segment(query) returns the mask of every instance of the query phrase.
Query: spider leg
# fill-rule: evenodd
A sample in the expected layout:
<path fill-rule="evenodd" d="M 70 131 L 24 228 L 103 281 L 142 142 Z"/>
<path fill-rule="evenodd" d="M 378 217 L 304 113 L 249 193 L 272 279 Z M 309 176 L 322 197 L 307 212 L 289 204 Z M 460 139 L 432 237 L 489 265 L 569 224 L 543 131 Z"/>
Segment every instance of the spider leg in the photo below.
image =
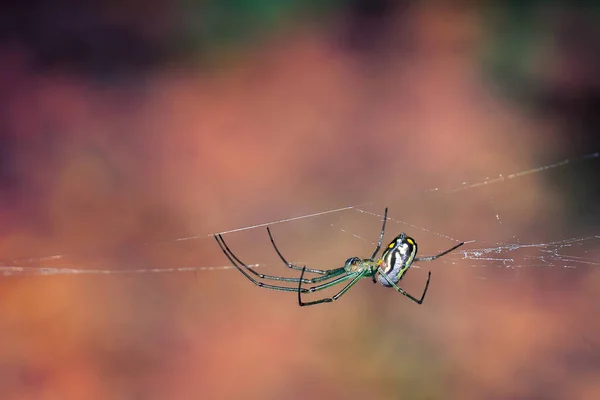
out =
<path fill-rule="evenodd" d="M 383 225 L 381 231 L 379 240 L 376 248 L 371 257 L 371 259 L 374 259 L 379 251 L 382 245 L 383 238 L 384 236 L 387 218 L 388 208 L 386 207 L 385 209 L 383 221 Z"/>
<path fill-rule="evenodd" d="M 441 253 L 434 256 L 420 257 L 415 258 L 414 260 L 415 262 L 422 261 L 431 261 L 436 259 L 453 251 L 460 247 L 465 243 L 463 241 L 455 246 Z"/>
<path fill-rule="evenodd" d="M 328 282 L 311 288 L 307 290 L 301 287 L 302 283 L 302 278 L 305 272 L 305 268 L 303 268 L 300 279 L 297 291 L 298 295 L 298 301 L 300 306 L 307 306 L 331 302 L 335 301 L 344 294 L 364 276 L 366 272 L 362 272 L 350 273 Z M 318 291 L 335 285 L 339 283 L 347 281 L 347 280 L 352 279 L 349 283 L 336 294 L 331 297 L 303 303 L 301 295 L 302 293 Z"/>
<path fill-rule="evenodd" d="M 379 240 L 376 248 L 371 258 L 373 260 L 374 260 L 382 245 L 383 238 L 384 236 L 387 218 L 388 209 L 386 206 L 384 214 L 382 230 L 381 231 Z M 372 274 L 372 279 L 373 283 L 377 283 L 376 279 L 375 274 Z"/>
<path fill-rule="evenodd" d="M 428 278 L 422 295 L 420 299 L 418 299 L 408 293 L 394 283 L 381 268 L 378 268 L 378 271 L 393 287 L 396 290 L 413 301 L 419 304 L 422 304 L 429 286 L 431 274 L 431 271 L 428 272 Z"/>
<path fill-rule="evenodd" d="M 226 247 L 221 243 L 222 239 L 221 235 L 214 235 L 215 239 L 223 252 L 235 268 L 243 274 L 246 278 L 259 287 L 264 288 L 275 290 L 292 292 L 297 291 L 297 287 L 296 289 L 289 287 L 272 285 L 263 283 L 251 277 L 245 270 L 251 271 L 251 269 L 241 262 L 239 263 L 246 268 L 242 269 L 237 263 L 235 259 L 226 251 Z M 304 289 L 303 292 L 308 292 L 308 290 Z M 221 241 L 218 241 L 220 237 Z"/>
<path fill-rule="evenodd" d="M 299 270 L 299 271 L 303 269 L 303 267 L 298 266 L 288 262 L 284 257 L 278 248 L 275 243 L 269 227 L 267 227 L 267 231 L 271 242 L 274 248 L 278 255 L 287 267 L 291 269 Z M 309 269 L 306 269 L 306 271 L 313 273 L 324 275 L 330 275 L 330 274 L 332 270 Z"/>
<path fill-rule="evenodd" d="M 267 279 L 286 282 L 298 282 L 300 278 L 281 277 L 261 274 L 249 267 L 236 256 L 228 246 L 220 234 L 214 236 L 221 249 L 226 256 L 235 267 L 245 276 L 251 281 L 258 286 L 276 290 L 289 291 L 296 291 L 296 289 L 290 287 L 269 285 L 252 278 L 247 272 L 251 273 L 255 276 L 262 279 Z M 325 276 L 309 279 L 304 279 L 304 283 L 315 283 L 329 279 L 342 273 L 345 271 L 343 267 L 336 269 L 330 270 L 331 273 Z"/>

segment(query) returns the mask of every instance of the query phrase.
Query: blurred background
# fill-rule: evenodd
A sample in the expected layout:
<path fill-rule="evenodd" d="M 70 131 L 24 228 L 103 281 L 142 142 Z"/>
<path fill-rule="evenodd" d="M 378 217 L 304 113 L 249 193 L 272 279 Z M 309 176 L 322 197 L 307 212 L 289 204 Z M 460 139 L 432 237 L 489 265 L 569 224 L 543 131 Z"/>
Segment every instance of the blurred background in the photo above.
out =
<path fill-rule="evenodd" d="M 0 14 L 0 305 L 0 399 L 216 399 L 596 399 L 600 398 L 600 179 L 600 74 L 600 7 L 584 1 L 452 1 L 330 0 L 295 2 L 287 0 L 171 1 L 11 2 Z M 418 306 L 391 290 L 364 280 L 335 303 L 300 309 L 295 294 L 258 289 L 228 265 L 211 234 L 359 204 L 364 206 L 272 225 L 275 239 L 289 261 L 324 269 L 339 267 L 349 256 L 369 256 L 380 231 L 383 208 L 390 207 L 386 243 L 403 230 L 418 240 L 421 255 L 432 255 L 461 241 L 473 241 L 435 262 L 413 266 L 402 282 L 405 289 L 418 296 L 431 269 L 433 278 L 424 305 Z M 263 226 L 223 235 L 238 257 L 265 273 L 292 276 L 274 253 Z M 86 271 L 127 271 L 181 267 L 213 268 L 174 273 L 82 274 Z M 79 274 L 55 275 L 39 267 L 78 269 Z M 308 294 L 311 300 L 336 292 Z"/>

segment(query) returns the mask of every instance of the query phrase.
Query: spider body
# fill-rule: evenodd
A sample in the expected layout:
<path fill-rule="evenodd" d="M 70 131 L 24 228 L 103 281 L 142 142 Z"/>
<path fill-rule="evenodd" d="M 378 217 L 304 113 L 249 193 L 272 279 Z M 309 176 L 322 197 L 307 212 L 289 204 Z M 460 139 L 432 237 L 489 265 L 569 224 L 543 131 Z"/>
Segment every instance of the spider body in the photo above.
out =
<path fill-rule="evenodd" d="M 229 248 L 220 234 L 214 236 L 222 251 L 233 265 L 248 279 L 257 286 L 274 290 L 293 292 L 297 292 L 299 305 L 302 306 L 313 305 L 335 301 L 344 294 L 355 284 L 363 278 L 371 278 L 374 283 L 378 282 L 384 286 L 391 287 L 418 304 L 422 304 L 429 285 L 431 272 L 428 273 L 428 278 L 422 295 L 420 299 L 415 298 L 397 285 L 415 261 L 432 261 L 456 249 L 464 244 L 463 242 L 435 256 L 423 257 L 416 257 L 418 247 L 415 240 L 403 233 L 397 236 L 387 247 L 383 252 L 381 258 L 376 258 L 382 244 L 387 218 L 387 207 L 384 214 L 382 229 L 377 246 L 371 257 L 363 259 L 356 257 L 348 258 L 343 267 L 326 270 L 314 269 L 309 269 L 289 263 L 283 256 L 275 244 L 269 228 L 266 228 L 272 244 L 280 258 L 288 268 L 301 271 L 300 278 L 291 278 L 267 275 L 258 273 L 241 261 Z M 328 288 L 347 281 L 349 281 L 338 293 L 331 297 L 307 302 L 302 301 L 302 293 L 310 293 Z M 281 286 L 266 283 L 258 279 L 297 283 L 297 287 Z M 317 275 L 311 278 L 303 278 L 306 272 Z M 301 287 L 304 284 L 318 284 L 309 288 Z"/>
<path fill-rule="evenodd" d="M 389 279 L 380 274 L 378 278 L 379 283 L 387 287 L 392 287 L 390 281 L 396 284 L 401 280 L 414 261 L 418 247 L 414 239 L 405 235 L 405 233 L 401 233 L 391 242 L 383 253 L 381 259 L 381 267 Z"/>
<path fill-rule="evenodd" d="M 345 261 L 344 268 L 347 273 L 361 273 L 365 275 L 365 277 L 375 275 L 378 267 L 377 263 L 370 259 L 361 259 L 357 257 L 352 257 Z"/>

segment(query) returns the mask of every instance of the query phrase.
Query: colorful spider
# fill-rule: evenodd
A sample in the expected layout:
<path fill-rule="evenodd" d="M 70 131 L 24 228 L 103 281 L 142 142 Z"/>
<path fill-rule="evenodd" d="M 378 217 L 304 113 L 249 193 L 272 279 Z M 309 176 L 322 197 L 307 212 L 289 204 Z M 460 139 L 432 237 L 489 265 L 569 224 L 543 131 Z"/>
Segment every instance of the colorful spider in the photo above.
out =
<path fill-rule="evenodd" d="M 249 267 L 236 256 L 229 248 L 220 234 L 214 236 L 221 249 L 229 260 L 246 278 L 259 287 L 280 291 L 297 292 L 299 305 L 306 306 L 332 302 L 338 299 L 344 294 L 362 278 L 371 278 L 375 284 L 378 280 L 383 286 L 391 287 L 418 304 L 422 304 L 430 282 L 431 272 L 429 271 L 427 281 L 422 295 L 419 300 L 396 285 L 415 261 L 431 261 L 449 253 L 463 245 L 464 241 L 436 256 L 417 257 L 417 244 L 415 240 L 403 233 L 397 236 L 387 247 L 383 252 L 381 258 L 376 259 L 384 237 L 388 209 L 386 207 L 379 240 L 375 250 L 370 258 L 361 259 L 357 257 L 348 258 L 343 267 L 328 270 L 312 269 L 295 265 L 286 260 L 276 245 L 268 227 L 267 231 L 273 246 L 278 255 L 288 268 L 301 271 L 300 278 L 272 276 L 259 273 Z M 302 294 L 321 290 L 349 281 L 338 293 L 330 297 L 307 302 L 302 302 Z M 278 286 L 265 283 L 256 279 L 298 283 L 297 287 Z M 304 278 L 305 272 L 313 273 L 319 276 L 311 278 Z M 318 284 L 309 288 L 302 288 L 302 284 Z M 250 274 L 254 275 L 257 279 L 252 277 Z"/>

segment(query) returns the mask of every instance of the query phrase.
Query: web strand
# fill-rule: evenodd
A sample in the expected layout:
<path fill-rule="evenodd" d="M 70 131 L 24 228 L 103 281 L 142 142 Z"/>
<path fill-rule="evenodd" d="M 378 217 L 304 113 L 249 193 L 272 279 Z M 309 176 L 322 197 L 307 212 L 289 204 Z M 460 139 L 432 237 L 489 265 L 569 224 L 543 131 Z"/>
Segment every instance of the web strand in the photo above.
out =
<path fill-rule="evenodd" d="M 522 244 L 524 243 L 511 244 L 495 243 L 487 247 L 464 249 L 457 251 L 463 259 L 478 262 L 470 267 L 488 267 L 492 264 L 515 268 L 517 262 L 524 266 L 561 266 L 574 269 L 574 265 L 600 266 L 600 262 L 592 257 L 588 258 L 561 254 L 563 248 L 578 245 L 588 245 L 599 240 L 600 235 L 572 238 L 546 243 Z M 124 274 L 177 273 L 218 270 L 230 270 L 233 266 L 209 266 L 120 270 L 110 269 L 84 269 L 60 267 L 41 267 L 40 264 L 64 259 L 73 255 L 64 253 L 39 257 L 30 257 L 0 262 L 0 275 L 8 276 L 23 275 L 91 275 Z M 496 177 L 472 183 L 463 182 L 462 186 L 443 191 L 438 188 L 431 189 L 425 192 L 435 192 L 448 194 L 497 184 L 581 162 L 600 159 L 600 151 L 575 158 L 570 158 L 551 164 Z M 219 233 L 224 234 L 237 232 L 331 214 L 353 210 L 365 215 L 376 217 L 381 221 L 382 215 L 366 210 L 363 206 L 375 204 L 375 202 L 343 207 L 227 230 Z M 429 233 L 446 239 L 458 242 L 456 238 L 390 217 L 390 221 Z M 210 238 L 213 234 L 174 238 L 145 244 L 164 243 L 172 243 Z M 528 254 L 518 259 L 514 254 L 516 250 L 537 249 L 539 254 L 535 255 Z M 341 231 L 352 235 L 356 238 L 374 244 L 375 242 L 337 226 Z M 472 241 L 468 243 L 485 243 L 477 241 Z M 253 269 L 260 264 L 252 264 Z M 31 266 L 26 264 L 38 264 L 37 266 Z"/>
<path fill-rule="evenodd" d="M 170 243 L 211 238 L 216 234 L 220 234 L 224 235 L 230 233 L 238 232 L 268 226 L 304 219 L 316 217 L 349 210 L 362 206 L 367 205 L 372 203 L 362 203 L 364 204 L 343 207 L 294 217 L 248 226 L 212 234 L 182 237 L 163 241 L 158 241 L 144 244 L 146 245 Z M 63 254 L 47 255 L 49 256 L 32 257 L 13 259 L 9 261 L 0 262 L 0 267 L 3 267 L 2 264 L 23 264 L 38 263 L 63 259 L 73 255 L 72 254 L 64 253 Z M 15 268 L 19 268 L 18 266 L 14 266 Z"/>
<path fill-rule="evenodd" d="M 446 193 L 452 193 L 477 188 L 483 186 L 500 183 L 537 173 L 543 172 L 565 166 L 572 163 L 587 161 L 600 158 L 600 152 L 592 153 L 579 157 L 566 159 L 556 163 L 538 167 L 510 174 L 506 176 L 500 174 L 495 178 L 487 178 L 484 180 L 470 184 L 464 181 L 462 186 L 446 191 Z M 439 188 L 435 188 L 427 191 L 428 192 L 434 192 L 439 191 Z"/>
<path fill-rule="evenodd" d="M 123 275 L 150 274 L 154 273 L 159 274 L 189 272 L 236 269 L 232 265 L 220 266 L 190 267 L 168 268 L 134 269 L 129 270 L 99 269 L 82 269 L 54 267 L 32 267 L 10 266 L 4 265 L 0 267 L 0 275 L 7 276 L 20 275 L 39 275 L 43 276 L 60 275 L 109 275 L 119 274 Z M 256 268 L 260 266 L 264 266 L 267 264 L 249 264 L 248 268 Z"/>

